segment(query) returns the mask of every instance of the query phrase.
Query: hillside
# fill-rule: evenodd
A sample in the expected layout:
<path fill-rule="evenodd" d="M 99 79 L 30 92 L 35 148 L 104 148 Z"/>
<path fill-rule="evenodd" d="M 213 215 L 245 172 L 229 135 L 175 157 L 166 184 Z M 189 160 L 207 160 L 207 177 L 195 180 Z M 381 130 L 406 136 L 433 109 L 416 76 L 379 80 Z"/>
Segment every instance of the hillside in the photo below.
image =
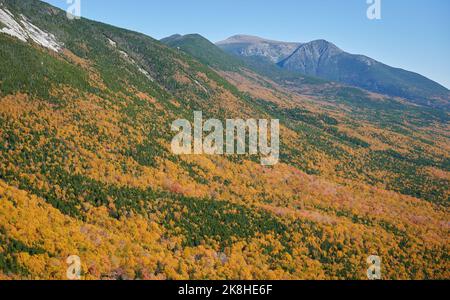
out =
<path fill-rule="evenodd" d="M 314 81 L 290 81 L 281 75 L 275 82 L 268 78 L 266 72 L 244 62 L 239 69 L 231 70 L 215 64 L 209 64 L 243 92 L 249 94 L 254 100 L 258 108 L 282 120 L 285 125 L 303 137 L 297 142 L 289 141 L 295 145 L 284 158 L 310 174 L 328 174 L 336 180 L 345 179 L 361 179 L 370 184 L 381 184 L 388 188 L 410 195 L 445 204 L 448 199 L 447 185 L 442 181 L 429 180 L 428 176 L 419 170 L 422 166 L 438 166 L 444 169 L 448 166 L 447 156 L 431 146 L 442 137 L 441 132 L 432 133 L 428 130 L 429 124 L 440 124 L 444 133 L 448 117 L 447 113 L 434 109 L 411 105 L 405 100 L 393 99 L 384 95 L 375 94 L 362 90 L 328 82 Z M 186 45 L 181 50 L 207 63 L 207 59 L 201 57 L 206 48 L 198 49 L 192 35 L 189 39 L 177 38 Z M 387 178 L 375 175 L 381 170 L 393 173 L 392 177 Z M 208 42 L 208 53 L 218 52 L 217 47 Z M 415 139 L 418 133 L 426 144 L 419 145 Z M 406 142 L 398 145 L 393 141 L 399 138 Z M 304 148 L 301 161 L 295 158 Z M 340 164 L 329 168 L 333 161 Z M 432 200 L 437 191 L 441 196 Z M 432 188 L 426 188 L 431 182 Z M 232 65 L 231 61 L 223 64 Z M 386 135 L 391 141 L 385 140 Z M 407 154 L 404 147 L 408 147 Z"/>
<path fill-rule="evenodd" d="M 402 100 L 326 82 L 281 85 L 218 50 L 215 46 L 199 36 L 188 36 L 188 42 L 176 36 L 163 42 L 174 43 L 173 48 L 142 34 L 85 19 L 68 21 L 63 11 L 36 0 L 0 0 L 0 279 L 66 279 L 67 257 L 77 254 L 82 260 L 83 279 L 366 279 L 367 257 L 375 253 L 382 257 L 385 278 L 395 279 L 450 278 L 448 254 L 449 153 L 448 114 L 434 109 L 414 106 Z M 271 167 L 261 166 L 257 156 L 174 155 L 170 149 L 171 123 L 178 118 L 192 120 L 194 111 L 202 111 L 205 118 L 279 118 L 281 123 L 281 163 Z M 229 60 L 236 62 L 236 68 L 230 68 Z"/>

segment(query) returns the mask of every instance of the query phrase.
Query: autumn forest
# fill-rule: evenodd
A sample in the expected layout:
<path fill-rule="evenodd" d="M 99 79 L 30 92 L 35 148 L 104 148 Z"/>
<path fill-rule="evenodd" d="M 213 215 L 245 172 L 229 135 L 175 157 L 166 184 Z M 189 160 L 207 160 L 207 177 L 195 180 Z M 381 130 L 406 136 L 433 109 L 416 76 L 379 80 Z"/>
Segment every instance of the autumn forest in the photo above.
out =
<path fill-rule="evenodd" d="M 40 1 L 0 0 L 0 169 L 0 279 L 67 279 L 67 258 L 74 255 L 81 259 L 81 279 L 367 279 L 368 256 L 375 255 L 381 258 L 383 279 L 450 279 L 449 240 L 450 221 L 449 206 L 450 156 L 449 110 L 444 108 L 413 104 L 404 99 L 305 76 L 292 79 L 290 74 L 278 74 L 227 55 L 211 55 L 202 43 L 202 53 L 194 42 L 188 52 L 141 34 L 85 19 L 68 21 L 64 12 Z M 193 111 L 202 111 L 205 119 L 280 119 L 280 162 L 272 166 L 261 166 L 259 155 L 175 155 L 171 150 L 171 122 L 181 118 L 193 121 Z M 14 22 L 18 24 L 33 24 L 53 42 L 42 43 L 29 32 L 26 41 L 2 31 Z"/>

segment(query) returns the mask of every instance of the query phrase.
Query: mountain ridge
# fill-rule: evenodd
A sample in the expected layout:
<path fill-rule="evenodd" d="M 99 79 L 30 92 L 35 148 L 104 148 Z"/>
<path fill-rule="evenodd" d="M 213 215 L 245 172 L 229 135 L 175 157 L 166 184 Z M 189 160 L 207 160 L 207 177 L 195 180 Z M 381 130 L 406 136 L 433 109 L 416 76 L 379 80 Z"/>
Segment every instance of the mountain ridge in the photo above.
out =
<path fill-rule="evenodd" d="M 216 43 L 216 45 L 223 49 L 226 49 L 226 52 L 242 56 L 258 56 L 268 58 L 272 63 L 276 63 L 285 58 L 302 44 L 300 43 L 283 42 L 265 39 L 259 37 L 246 35 L 235 35 L 223 41 Z"/>
<path fill-rule="evenodd" d="M 326 40 L 317 40 L 306 43 L 297 43 L 298 47 L 285 57 L 274 61 L 274 55 L 264 52 L 264 47 L 260 48 L 259 41 L 264 39 L 256 37 L 249 39 L 242 35 L 238 35 L 217 44 L 224 51 L 234 55 L 268 60 L 289 71 L 305 75 L 313 76 L 362 88 L 375 92 L 406 98 L 420 105 L 450 108 L 450 91 L 445 87 L 419 74 L 398 68 L 391 67 L 366 56 L 347 53 Z M 277 42 L 284 46 L 284 42 Z"/>

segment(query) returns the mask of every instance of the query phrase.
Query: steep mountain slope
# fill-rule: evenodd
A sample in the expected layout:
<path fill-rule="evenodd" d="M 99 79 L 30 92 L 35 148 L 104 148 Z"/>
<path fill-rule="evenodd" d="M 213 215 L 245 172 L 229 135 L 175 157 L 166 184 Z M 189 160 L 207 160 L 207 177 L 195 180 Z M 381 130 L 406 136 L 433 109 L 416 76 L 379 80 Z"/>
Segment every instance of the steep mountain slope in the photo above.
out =
<path fill-rule="evenodd" d="M 335 45 L 324 40 L 318 40 L 300 46 L 286 58 L 276 63 L 280 66 L 288 69 L 292 69 L 307 74 L 305 73 L 315 74 L 324 77 L 330 76 L 329 74 L 321 72 L 328 72 L 332 74 L 339 71 L 338 65 L 331 69 L 321 68 L 321 63 L 327 63 L 327 60 L 330 60 L 344 52 Z M 337 81 L 337 77 L 333 80 Z"/>
<path fill-rule="evenodd" d="M 208 40 L 197 34 L 193 34 L 189 35 L 175 35 L 162 39 L 161 42 L 173 48 L 175 48 L 191 54 L 205 64 L 216 67 L 221 69 L 236 70 L 241 67 L 243 67 L 243 63 L 239 59 L 224 52 Z"/>
<path fill-rule="evenodd" d="M 384 278 L 449 278 L 448 244 L 448 116 L 431 109 L 421 110 L 406 103 L 329 84 L 304 86 L 305 90 L 293 92 L 249 70 L 220 70 L 215 57 L 202 61 L 212 63 L 214 69 L 185 52 L 171 48 L 145 35 L 84 19 L 69 21 L 62 11 L 38 1 L 28 0 L 0 0 L 0 9 L 24 29 L 22 17 L 60 46 L 55 50 L 29 37 L 22 40 L 7 30 L 0 34 L 0 278 L 65 279 L 68 255 L 80 255 L 84 279 L 267 279 L 366 278 L 367 256 L 375 253 L 383 257 Z M 256 156 L 176 156 L 170 151 L 171 123 L 178 118 L 192 120 L 193 110 L 202 110 L 205 118 L 281 118 L 282 162 L 274 167 L 263 167 Z M 205 48 L 200 53 L 214 53 Z"/>
<path fill-rule="evenodd" d="M 228 53 L 243 57 L 250 57 L 264 61 L 271 61 L 283 68 L 295 73 L 317 77 L 346 84 L 375 92 L 397 97 L 408 99 L 415 103 L 427 106 L 449 108 L 450 102 L 450 94 L 449 90 L 437 83 L 418 74 L 400 69 L 391 67 L 365 56 L 346 53 L 330 42 L 323 40 L 318 40 L 307 43 L 288 43 L 291 47 L 285 47 L 286 43 L 282 42 L 273 42 L 268 46 L 259 38 L 248 39 L 240 36 L 235 36 L 226 41 L 217 43 L 218 46 Z M 265 46 L 274 49 L 282 48 L 286 51 L 279 55 L 270 51 L 265 51 Z M 289 54 L 288 52 L 294 45 L 298 45 Z"/>

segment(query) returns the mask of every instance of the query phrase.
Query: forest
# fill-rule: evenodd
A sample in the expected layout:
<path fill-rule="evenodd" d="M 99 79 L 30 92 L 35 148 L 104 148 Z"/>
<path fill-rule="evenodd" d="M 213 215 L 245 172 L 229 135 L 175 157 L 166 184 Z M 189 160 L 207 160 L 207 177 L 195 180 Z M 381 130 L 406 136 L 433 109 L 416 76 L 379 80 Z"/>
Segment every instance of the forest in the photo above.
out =
<path fill-rule="evenodd" d="M 85 19 L 68 21 L 64 12 L 39 1 L 0 0 L 15 15 L 24 14 L 36 26 L 55 35 L 64 47 L 59 52 L 0 33 L 0 279 L 67 279 L 67 257 L 78 256 L 81 262 L 81 279 L 105 279 L 367 279 L 368 257 L 375 255 L 382 258 L 382 279 L 450 279 L 449 240 L 450 219 L 449 211 L 450 151 L 449 112 L 409 104 L 405 101 L 352 88 L 337 86 L 318 80 L 306 81 L 302 90 L 287 87 L 241 65 L 226 68 L 203 61 L 142 34 Z M 176 155 L 171 151 L 172 123 L 181 118 L 193 124 L 193 111 L 202 111 L 204 120 L 216 119 L 224 125 L 229 119 L 279 120 L 280 155 L 278 164 L 261 165 L 260 155 Z"/>

